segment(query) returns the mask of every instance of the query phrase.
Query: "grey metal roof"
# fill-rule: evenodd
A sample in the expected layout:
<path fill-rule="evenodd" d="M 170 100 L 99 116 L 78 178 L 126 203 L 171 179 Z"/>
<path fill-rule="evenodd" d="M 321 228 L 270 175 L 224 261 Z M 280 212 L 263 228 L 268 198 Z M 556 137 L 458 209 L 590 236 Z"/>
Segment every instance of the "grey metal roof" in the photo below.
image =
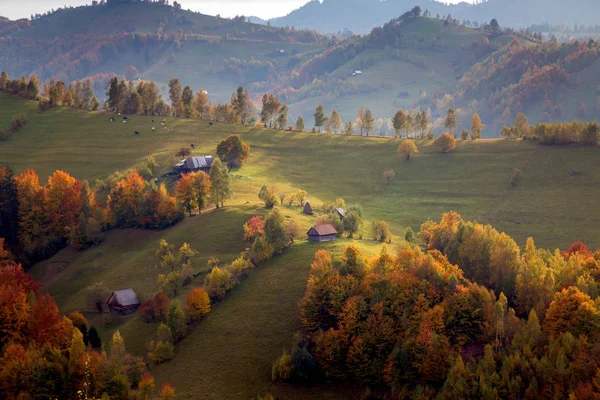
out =
<path fill-rule="evenodd" d="M 125 290 L 120 290 L 113 292 L 115 298 L 119 304 L 123 306 L 138 305 L 140 304 L 139 300 L 136 294 L 133 289 L 123 289 Z"/>
<path fill-rule="evenodd" d="M 336 210 L 337 212 L 342 218 L 345 217 L 346 213 L 346 211 L 342 208 L 337 208 Z"/>
<path fill-rule="evenodd" d="M 197 156 L 195 157 L 191 157 L 187 158 L 184 162 L 184 167 L 187 169 L 202 169 L 206 168 L 206 169 L 210 168 L 215 158 L 211 156 Z"/>

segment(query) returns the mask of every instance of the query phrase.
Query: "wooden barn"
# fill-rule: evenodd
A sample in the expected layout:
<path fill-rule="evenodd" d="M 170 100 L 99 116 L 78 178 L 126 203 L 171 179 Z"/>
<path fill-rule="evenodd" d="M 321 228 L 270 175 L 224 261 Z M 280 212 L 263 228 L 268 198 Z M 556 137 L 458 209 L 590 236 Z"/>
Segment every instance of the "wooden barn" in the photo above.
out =
<path fill-rule="evenodd" d="M 107 302 L 108 306 L 112 315 L 125 315 L 130 314 L 136 311 L 140 307 L 140 302 L 134 290 L 132 289 L 126 289 L 122 290 L 114 291 Z"/>
<path fill-rule="evenodd" d="M 182 172 L 193 172 L 202 171 L 208 174 L 210 171 L 211 166 L 214 160 L 214 156 L 197 156 L 191 157 L 181 161 L 175 165 L 175 169 Z"/>
<path fill-rule="evenodd" d="M 337 237 L 337 232 L 333 225 L 329 224 L 319 224 L 321 225 L 316 225 L 311 228 L 307 233 L 309 241 L 314 242 L 325 242 L 334 241 Z"/>

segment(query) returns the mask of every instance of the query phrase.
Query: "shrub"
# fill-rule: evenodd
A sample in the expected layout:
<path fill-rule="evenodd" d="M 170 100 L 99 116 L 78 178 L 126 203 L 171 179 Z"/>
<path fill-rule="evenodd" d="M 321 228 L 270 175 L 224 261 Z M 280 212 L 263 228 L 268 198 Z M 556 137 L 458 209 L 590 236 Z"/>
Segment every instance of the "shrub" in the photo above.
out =
<path fill-rule="evenodd" d="M 154 297 L 150 300 L 143 301 L 139 308 L 140 314 L 145 322 L 157 322 L 164 321 L 166 317 L 167 313 L 169 309 L 170 299 L 166 294 L 162 292 L 157 292 Z"/>
<path fill-rule="evenodd" d="M 514 169 L 510 184 L 511 184 L 512 187 L 517 187 L 520 182 L 522 178 L 522 170 L 518 168 Z"/>
<path fill-rule="evenodd" d="M 231 272 L 225 269 L 222 269 L 217 266 L 215 266 L 207 276 L 205 280 L 204 284 L 207 289 L 209 296 L 214 299 L 220 300 L 224 298 L 225 294 L 235 286 L 233 278 Z"/>
<path fill-rule="evenodd" d="M 373 221 L 371 226 L 372 236 L 373 234 L 373 239 L 382 242 L 387 242 L 391 241 L 391 236 L 390 227 L 388 223 L 382 220 L 378 221 Z"/>
<path fill-rule="evenodd" d="M 410 243 L 414 240 L 415 235 L 414 232 L 411 227 L 408 227 L 405 232 L 405 240 Z"/>
<path fill-rule="evenodd" d="M 242 257 L 239 257 L 230 264 L 230 270 L 239 278 L 247 275 L 250 270 L 254 269 L 254 265 L 248 260 Z"/>
<path fill-rule="evenodd" d="M 171 329 L 165 324 L 161 323 L 158 327 L 156 337 L 150 340 L 146 345 L 149 358 L 154 362 L 158 364 L 174 358 L 174 346 L 172 342 L 173 340 Z"/>
<path fill-rule="evenodd" d="M 455 140 L 453 135 L 449 133 L 445 132 L 447 133 L 442 133 L 434 142 L 435 147 L 439 147 L 442 153 L 447 153 L 455 149 L 456 147 L 456 140 Z"/>
<path fill-rule="evenodd" d="M 11 125 L 11 133 L 14 133 L 21 129 L 21 128 L 27 124 L 28 120 L 26 114 L 21 113 L 16 115 L 12 118 Z"/>
<path fill-rule="evenodd" d="M 271 258 L 274 252 L 274 248 L 267 241 L 263 234 L 256 237 L 256 238 L 251 249 L 251 257 L 252 261 L 256 264 L 267 261 Z"/>
<path fill-rule="evenodd" d="M 244 239 L 249 241 L 253 241 L 258 236 L 264 234 L 264 220 L 262 216 L 254 216 L 249 219 L 243 226 L 244 232 Z"/>
<path fill-rule="evenodd" d="M 292 376 L 293 369 L 292 358 L 288 352 L 284 350 L 282 355 L 274 363 L 272 367 L 272 381 L 277 382 L 286 382 L 290 380 Z"/>

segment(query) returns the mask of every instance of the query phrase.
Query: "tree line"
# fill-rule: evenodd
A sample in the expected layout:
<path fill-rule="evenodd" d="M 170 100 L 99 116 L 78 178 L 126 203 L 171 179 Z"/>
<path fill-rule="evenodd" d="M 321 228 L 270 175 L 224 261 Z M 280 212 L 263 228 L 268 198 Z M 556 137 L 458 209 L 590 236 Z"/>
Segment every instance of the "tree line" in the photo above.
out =
<path fill-rule="evenodd" d="M 531 126 L 526 115 L 522 113 L 516 115 L 513 126 L 503 126 L 501 130 L 501 136 L 507 139 L 526 139 L 535 140 L 544 145 L 563 145 L 576 144 L 586 146 L 596 147 L 600 142 L 600 127 L 596 121 L 586 122 L 575 120 L 571 122 L 561 123 L 541 123 Z"/>
<path fill-rule="evenodd" d="M 303 328 L 290 349 L 273 363 L 272 379 L 303 384 L 325 381 L 358 383 L 370 393 L 388 393 L 397 398 L 559 398 L 592 399 L 600 395 L 600 310 L 598 284 L 600 280 L 600 252 L 591 253 L 582 242 L 577 242 L 565 252 L 537 249 L 532 239 L 528 240 L 523 252 L 509 236 L 487 226 L 466 222 L 455 212 L 444 214 L 439 224 L 429 220 L 421 228 L 419 235 L 426 245 L 427 253 L 407 242 L 393 255 L 384 246 L 378 257 L 365 257 L 357 248 L 350 246 L 337 258 L 322 249 L 315 254 L 304 298 L 300 301 L 300 320 Z"/>

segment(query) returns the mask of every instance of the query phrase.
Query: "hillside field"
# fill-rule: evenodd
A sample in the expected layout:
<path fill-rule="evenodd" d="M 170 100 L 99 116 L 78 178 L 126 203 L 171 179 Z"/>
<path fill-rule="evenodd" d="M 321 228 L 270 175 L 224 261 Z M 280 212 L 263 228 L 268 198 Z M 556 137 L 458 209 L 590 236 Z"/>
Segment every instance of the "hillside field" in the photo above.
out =
<path fill-rule="evenodd" d="M 196 144 L 195 155 L 214 154 L 217 143 L 231 133 L 238 133 L 252 147 L 249 163 L 233 174 L 234 197 L 223 210 L 209 211 L 200 216 L 194 216 L 165 231 L 116 230 L 108 233 L 102 244 L 82 252 L 65 249 L 51 259 L 34 266 L 31 272 L 53 296 L 63 312 L 84 309 L 83 289 L 92 282 L 103 281 L 110 288 L 134 287 L 142 298 L 149 298 L 156 288 L 157 264 L 154 254 L 162 237 L 178 247 L 186 240 L 200 253 L 195 264 L 196 280 L 179 295 L 182 301 L 190 288 L 202 284 L 208 258 L 217 257 L 226 264 L 248 245 L 242 238 L 242 225 L 250 216 L 267 214 L 256 196 L 262 184 L 274 185 L 283 193 L 304 189 L 314 207 L 341 196 L 349 203 L 360 203 L 365 211 L 364 239 L 343 239 L 330 244 L 312 245 L 303 240 L 249 275 L 228 297 L 177 346 L 177 358 L 152 370 L 159 382 L 170 382 L 178 389 L 179 398 L 242 399 L 269 391 L 281 398 L 344 398 L 344 388 L 327 387 L 301 390 L 285 385 L 272 385 L 269 378 L 271 363 L 289 343 L 297 327 L 297 303 L 303 294 L 313 254 L 321 247 L 338 252 L 351 242 L 370 254 L 377 254 L 381 246 L 369 239 L 368 224 L 376 218 L 390 222 L 394 236 L 390 251 L 399 243 L 408 225 L 416 231 L 427 218 L 438 219 L 443 211 L 456 210 L 466 219 L 489 223 L 513 236 L 521 246 L 532 235 L 539 247 L 564 249 L 575 240 L 584 239 L 593 249 L 600 246 L 595 230 L 600 222 L 597 206 L 600 162 L 596 148 L 546 147 L 524 141 L 487 140 L 459 142 L 456 151 L 444 156 L 428 142 L 418 142 L 420 154 L 408 162 L 395 155 L 399 140 L 274 131 L 255 127 L 218 124 L 211 126 L 205 121 L 168 118 L 168 131 L 151 132 L 151 117 L 129 117 L 129 123 L 110 123 L 107 113 L 57 108 L 39 114 L 36 104 L 0 93 L 0 129 L 6 129 L 14 113 L 25 112 L 30 121 L 22 130 L 0 143 L 0 164 L 8 164 L 18 173 L 30 167 L 37 171 L 43 182 L 57 168 L 91 183 L 117 170 L 125 171 L 154 155 L 164 173 L 169 170 L 168 162 L 179 148 Z M 130 352 L 144 354 L 144 343 L 157 327 L 143 323 L 137 315 L 114 319 L 87 314 L 106 340 L 114 329 L 120 329 Z M 298 207 L 282 207 L 285 217 L 297 219 L 304 231 L 315 219 L 301 214 Z M 517 187 L 509 186 L 514 168 L 523 169 L 523 179 Z M 382 173 L 393 167 L 396 179 L 386 186 Z"/>

